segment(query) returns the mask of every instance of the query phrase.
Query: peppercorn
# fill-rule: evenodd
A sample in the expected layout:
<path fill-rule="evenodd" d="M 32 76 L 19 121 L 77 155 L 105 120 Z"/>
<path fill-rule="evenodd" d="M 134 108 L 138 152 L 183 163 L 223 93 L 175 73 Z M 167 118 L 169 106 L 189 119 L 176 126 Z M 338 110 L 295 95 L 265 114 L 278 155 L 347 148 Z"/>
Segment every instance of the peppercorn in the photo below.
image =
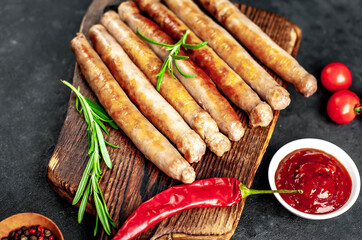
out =
<path fill-rule="evenodd" d="M 28 237 L 22 234 L 20 237 L 20 240 L 28 240 Z"/>
<path fill-rule="evenodd" d="M 3 240 L 56 240 L 56 239 L 50 230 L 38 225 L 36 226 L 32 226 L 28 228 L 29 227 L 24 226 L 19 229 L 16 230 L 9 233 L 8 237 L 4 237 L 0 239 Z"/>
<path fill-rule="evenodd" d="M 44 235 L 45 237 L 49 237 L 51 235 L 51 231 L 49 229 L 45 229 L 44 231 Z"/>
<path fill-rule="evenodd" d="M 30 228 L 29 233 L 31 234 L 35 234 L 36 230 L 35 228 Z"/>
<path fill-rule="evenodd" d="M 30 234 L 29 230 L 27 229 L 23 231 L 23 233 L 25 236 L 29 236 Z"/>
<path fill-rule="evenodd" d="M 44 228 L 40 226 L 38 226 L 37 229 L 39 231 L 42 233 L 44 232 Z"/>

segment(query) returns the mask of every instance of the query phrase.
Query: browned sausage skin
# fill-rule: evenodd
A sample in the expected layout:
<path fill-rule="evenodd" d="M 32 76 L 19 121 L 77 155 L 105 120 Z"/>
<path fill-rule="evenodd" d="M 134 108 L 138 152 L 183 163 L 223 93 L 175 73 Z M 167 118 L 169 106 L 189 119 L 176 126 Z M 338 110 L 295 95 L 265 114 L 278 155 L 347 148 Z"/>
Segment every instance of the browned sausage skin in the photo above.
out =
<path fill-rule="evenodd" d="M 205 46 L 200 49 L 189 49 L 187 52 L 193 61 L 199 65 L 210 77 L 214 81 L 217 86 L 232 102 L 243 110 L 248 114 L 250 120 L 249 125 L 253 127 L 263 126 L 268 126 L 273 117 L 273 112 L 269 105 L 261 101 L 258 95 L 245 83 L 241 77 L 237 74 L 208 46 Z M 180 39 L 187 30 L 191 31 L 187 39 L 187 44 L 198 44 L 202 42 L 178 17 L 165 6 L 158 2 L 150 2 L 150 4 L 144 4 L 148 1 L 138 1 L 138 2 L 144 11 L 156 22 L 162 27 L 164 31 L 171 35 L 175 40 Z"/>
<path fill-rule="evenodd" d="M 141 152 L 162 171 L 172 178 L 187 183 L 192 183 L 195 179 L 195 174 L 194 170 L 189 164 L 172 145 L 139 111 L 132 103 L 94 50 L 90 45 L 83 34 L 79 34 L 71 42 L 71 47 L 76 57 L 79 66 L 86 80 L 93 91 L 110 116 L 132 141 Z"/>
<path fill-rule="evenodd" d="M 222 27 L 216 23 L 201 10 L 195 3 L 190 0 L 180 0 L 176 1 L 170 0 L 164 0 L 168 7 L 192 29 L 201 39 L 209 41 L 209 46 L 213 48 L 218 55 L 227 62 L 232 69 L 241 76 L 243 80 L 249 84 L 262 98 L 268 102 L 273 109 L 278 110 L 286 108 L 290 103 L 289 93 L 282 87 L 268 74 L 264 68 L 260 66 L 240 44 Z M 156 0 L 147 0 L 151 2 Z M 178 10 L 182 8 L 182 12 Z"/>
<path fill-rule="evenodd" d="M 163 79 L 159 93 L 176 109 L 185 120 L 203 139 L 212 152 L 219 156 L 221 156 L 230 149 L 231 144 L 227 137 L 220 133 L 216 123 L 207 112 L 200 107 L 191 96 L 179 81 L 175 81 L 171 75 L 166 72 Z M 155 87 L 157 83 L 157 79 L 156 75 L 160 70 L 163 64 L 161 60 L 157 56 L 126 24 L 121 21 L 119 15 L 113 11 L 108 11 L 103 16 L 100 21 L 121 45 L 123 49 L 133 61 L 148 78 Z"/>
<path fill-rule="evenodd" d="M 183 60 L 177 62 L 179 67 L 185 74 L 195 74 L 195 77 L 191 78 L 187 78 L 183 76 L 177 71 L 175 73 L 177 77 L 194 98 L 205 110 L 209 112 L 218 125 L 220 130 L 228 136 L 231 141 L 238 141 L 244 135 L 244 129 L 238 116 L 227 100 L 220 94 L 212 81 L 204 71 L 197 66 L 194 62 L 189 59 Z M 129 27 L 135 32 L 137 27 L 141 33 L 147 37 L 159 42 L 170 44 L 174 44 L 175 43 L 170 36 L 161 30 L 159 26 L 139 13 L 139 8 L 131 2 L 124 2 L 118 7 L 119 14 L 122 20 L 126 22 Z M 153 44 L 148 44 L 151 48 L 160 58 L 164 60 L 168 57 L 169 53 L 164 47 Z M 182 49 L 178 55 L 187 55 Z"/>
<path fill-rule="evenodd" d="M 200 3 L 223 25 L 238 39 L 262 62 L 280 76 L 286 81 L 294 85 L 296 89 L 306 97 L 311 96 L 317 89 L 317 82 L 314 76 L 308 73 L 294 58 L 278 45 L 252 21 L 247 17 L 232 3 L 228 0 L 196 0 Z"/>
<path fill-rule="evenodd" d="M 91 27 L 89 31 L 89 36 L 96 50 L 99 54 L 118 82 L 125 91 L 129 97 L 138 107 L 145 116 L 163 133 L 170 139 L 189 162 L 196 162 L 200 161 L 206 150 L 206 145 L 199 136 L 189 127 L 178 113 L 172 107 L 156 90 L 146 77 L 130 59 L 118 43 L 108 32 L 102 25 L 98 24 Z"/>

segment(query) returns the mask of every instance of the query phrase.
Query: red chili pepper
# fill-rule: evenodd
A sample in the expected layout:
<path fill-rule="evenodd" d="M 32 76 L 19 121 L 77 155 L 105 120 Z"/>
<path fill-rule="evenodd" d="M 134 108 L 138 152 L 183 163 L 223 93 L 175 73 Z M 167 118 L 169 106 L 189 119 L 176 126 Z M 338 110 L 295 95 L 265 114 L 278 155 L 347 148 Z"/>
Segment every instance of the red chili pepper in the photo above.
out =
<path fill-rule="evenodd" d="M 301 191 L 295 190 L 259 190 L 249 189 L 237 179 L 224 177 L 225 178 L 213 178 L 196 181 L 190 184 L 184 184 L 172 187 L 156 195 L 152 198 L 140 205 L 125 222 L 114 237 L 113 240 L 128 240 L 134 238 L 149 228 L 155 225 L 161 221 L 181 211 L 186 209 L 208 207 L 224 207 L 231 206 L 237 203 L 242 199 L 250 195 L 257 194 L 281 192 L 286 193 L 295 193 Z"/>

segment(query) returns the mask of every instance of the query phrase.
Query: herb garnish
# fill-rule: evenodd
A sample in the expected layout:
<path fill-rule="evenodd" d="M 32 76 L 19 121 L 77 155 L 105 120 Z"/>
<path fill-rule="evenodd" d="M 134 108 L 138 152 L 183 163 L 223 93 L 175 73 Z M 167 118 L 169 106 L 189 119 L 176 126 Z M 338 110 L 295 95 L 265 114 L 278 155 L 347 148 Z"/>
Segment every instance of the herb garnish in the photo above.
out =
<path fill-rule="evenodd" d="M 207 45 L 208 41 L 206 41 L 200 44 L 195 45 L 191 44 L 186 44 L 186 39 L 189 33 L 189 30 L 187 30 L 180 40 L 176 43 L 172 45 L 161 43 L 148 38 L 140 33 L 138 29 L 137 27 L 137 33 L 146 41 L 153 44 L 159 45 L 165 47 L 167 51 L 171 51 L 169 55 L 163 64 L 160 71 L 156 76 L 158 78 L 156 86 L 157 91 L 161 90 L 160 89 L 161 82 L 164 74 L 167 68 L 169 74 L 171 74 L 176 80 L 176 78 L 173 73 L 173 62 L 178 72 L 179 70 L 180 74 L 186 77 L 191 78 L 195 76 L 193 73 L 192 75 L 183 73 L 179 68 L 177 64 L 177 60 L 181 60 L 190 58 L 187 56 L 178 56 L 179 50 L 180 52 L 180 47 L 183 46 L 185 50 L 190 49 L 197 49 Z"/>
<path fill-rule="evenodd" d="M 106 233 L 110 236 L 111 232 L 110 224 L 111 226 L 116 227 L 108 211 L 106 203 L 98 182 L 101 176 L 102 172 L 100 168 L 100 159 L 101 155 L 108 169 L 112 169 L 112 163 L 106 148 L 106 144 L 116 148 L 120 147 L 108 143 L 103 137 L 101 128 L 107 135 L 108 132 L 105 126 L 102 122 L 106 122 L 113 128 L 118 129 L 118 127 L 109 116 L 103 108 L 91 100 L 83 96 L 80 92 L 80 86 L 77 90 L 73 85 L 65 81 L 61 81 L 73 90 L 77 96 L 76 101 L 76 108 L 79 113 L 83 112 L 84 118 L 89 127 L 87 128 L 88 134 L 88 150 L 89 160 L 82 176 L 76 193 L 72 203 L 74 206 L 82 198 L 79 208 L 78 215 L 78 221 L 80 224 L 83 218 L 88 198 L 93 194 L 97 214 L 94 235 L 97 235 L 98 224 L 98 220 L 100 221 Z M 80 102 L 81 107 L 78 106 Z"/>

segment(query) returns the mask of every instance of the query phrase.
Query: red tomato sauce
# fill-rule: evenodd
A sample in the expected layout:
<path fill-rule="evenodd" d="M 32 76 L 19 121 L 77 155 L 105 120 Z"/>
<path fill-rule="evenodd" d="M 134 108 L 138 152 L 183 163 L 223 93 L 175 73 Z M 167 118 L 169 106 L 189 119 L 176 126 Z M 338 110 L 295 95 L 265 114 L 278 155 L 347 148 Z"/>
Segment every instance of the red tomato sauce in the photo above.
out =
<path fill-rule="evenodd" d="M 323 214 L 332 212 L 343 206 L 347 201 L 351 193 L 352 187 L 352 181 L 345 167 L 334 157 L 320 150 L 307 148 L 294 151 L 287 155 L 280 163 L 275 175 L 275 181 L 277 189 L 299 189 L 303 190 L 303 194 L 280 194 L 283 199 L 292 207 L 300 211 L 311 214 Z"/>

